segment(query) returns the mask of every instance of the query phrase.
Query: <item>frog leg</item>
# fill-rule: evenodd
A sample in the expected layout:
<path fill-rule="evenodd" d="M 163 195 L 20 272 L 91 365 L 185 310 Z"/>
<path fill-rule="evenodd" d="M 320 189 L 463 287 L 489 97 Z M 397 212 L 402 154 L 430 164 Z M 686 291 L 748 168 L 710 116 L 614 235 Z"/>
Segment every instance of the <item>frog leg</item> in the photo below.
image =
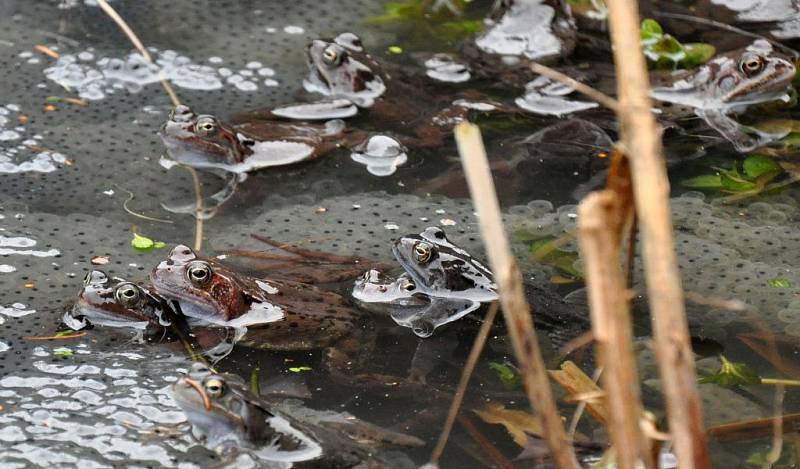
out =
<path fill-rule="evenodd" d="M 698 109 L 694 112 L 701 118 L 711 127 L 718 132 L 734 146 L 736 150 L 742 153 L 753 150 L 783 137 L 786 133 L 773 134 L 761 131 L 752 127 L 743 125 L 732 118 L 723 110 L 717 109 Z"/>
<path fill-rule="evenodd" d="M 342 256 L 314 250 L 304 249 L 279 242 L 257 234 L 251 234 L 253 238 L 270 246 L 275 249 L 268 251 L 244 250 L 229 250 L 224 253 L 229 256 L 245 257 L 264 262 L 255 268 L 262 270 L 278 271 L 281 276 L 291 280 L 309 283 L 324 283 L 346 281 L 362 275 L 364 271 L 373 268 L 387 268 L 384 264 L 379 263 L 355 256 Z"/>
<path fill-rule="evenodd" d="M 163 209 L 173 213 L 183 213 L 190 214 L 202 219 L 210 219 L 216 214 L 216 210 L 234 195 L 239 183 L 245 180 L 246 175 L 221 171 L 219 172 L 209 171 L 225 180 L 225 186 L 216 193 L 203 199 L 202 210 L 198 213 L 196 200 L 185 204 L 175 204 L 168 202 L 160 202 Z"/>

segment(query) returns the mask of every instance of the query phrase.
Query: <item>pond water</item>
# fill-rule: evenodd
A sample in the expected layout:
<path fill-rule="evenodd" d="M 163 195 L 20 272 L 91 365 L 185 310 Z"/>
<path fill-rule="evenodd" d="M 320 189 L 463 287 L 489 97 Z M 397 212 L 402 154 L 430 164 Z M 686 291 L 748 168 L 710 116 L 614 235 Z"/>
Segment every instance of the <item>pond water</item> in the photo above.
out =
<path fill-rule="evenodd" d="M 363 110 L 346 124 L 378 137 L 353 151 L 341 146 L 310 162 L 251 172 L 203 222 L 203 254 L 210 256 L 238 250 L 266 251 L 253 234 L 305 248 L 393 264 L 393 240 L 438 225 L 453 242 L 479 259 L 484 258 L 477 222 L 451 137 L 430 143 L 425 128 L 440 104 L 468 98 L 484 133 L 511 242 L 528 283 L 566 302 L 559 306 L 580 315 L 586 311 L 574 232 L 579 197 L 602 185 L 609 147 L 616 136 L 613 115 L 582 102 L 540 82 L 517 71 L 497 74 L 491 63 L 473 63 L 471 73 L 462 69 L 471 53 L 465 32 L 488 14 L 492 1 L 467 2 L 466 19 L 400 21 L 374 20 L 397 10 L 381 1 L 114 1 L 110 2 L 144 42 L 183 102 L 197 112 L 229 120 L 248 112 L 314 101 L 302 87 L 308 72 L 305 49 L 310 40 L 357 32 L 367 50 L 407 87 L 383 109 Z M 195 244 L 194 185 L 189 171 L 163 163 L 164 146 L 157 133 L 174 107 L 153 72 L 94 1 L 87 0 L 6 0 L 0 20 L 0 413 L 0 463 L 5 467 L 207 467 L 231 462 L 204 447 L 193 436 L 169 389 L 192 364 L 179 344 L 145 344 L 130 331 L 96 327 L 77 337 L 42 341 L 63 329 L 62 315 L 75 301 L 88 271 L 99 268 L 111 275 L 142 282 L 175 244 Z M 695 116 L 673 119 L 666 135 L 677 246 L 685 289 L 706 300 L 686 304 L 700 371 L 715 372 L 720 355 L 747 364 L 766 377 L 781 377 L 781 371 L 747 345 L 747 334 L 766 331 L 781 335 L 785 359 L 791 363 L 800 343 L 800 193 L 791 183 L 753 196 L 736 184 L 740 201 L 715 188 L 699 192 L 681 182 L 746 163 L 748 159 Z M 215 366 L 267 387 L 287 381 L 307 387 L 303 407 L 349 413 L 368 422 L 422 438 L 425 447 L 379 450 L 394 468 L 424 464 L 435 444 L 449 400 L 399 388 L 369 389 L 332 380 L 321 351 L 283 353 L 238 346 Z M 478 366 L 464 406 L 468 428 L 458 423 L 442 460 L 442 467 L 479 467 L 495 464 L 482 445 L 490 444 L 512 461 L 522 449 L 501 425 L 484 422 L 475 411 L 494 405 L 524 411 L 527 402 L 518 384 L 500 379 L 514 361 L 502 325 L 497 325 Z M 430 389 L 452 393 L 485 308 L 422 339 L 387 318 L 376 318 L 376 347 L 362 357 L 371 371 L 404 378 L 412 367 L 425 370 Z M 798 8 L 792 3 L 747 1 L 697 1 L 695 13 L 775 38 L 788 47 L 796 46 Z M 772 415 L 774 389 L 767 385 L 729 389 L 707 383 L 700 386 L 708 426 Z M 664 414 L 655 362 L 649 342 L 641 260 L 637 254 L 634 271 L 637 347 L 646 405 L 660 417 Z M 568 58 L 557 62 L 573 75 L 611 93 L 611 56 L 601 33 L 589 29 Z M 727 53 L 754 40 L 738 33 L 656 16 L 682 42 L 706 42 Z M 769 439 L 712 443 L 715 466 L 740 467 L 770 446 Z M 556 332 L 541 334 L 547 359 L 557 365 L 557 347 L 576 330 L 556 319 Z M 204 196 L 222 193 L 231 178 L 200 172 Z M 586 416 L 577 428 L 583 438 L 605 442 L 601 426 Z M 245 272 L 265 275 L 258 262 L 230 255 L 223 261 Z M 166 245 L 146 252 L 132 248 L 133 231 Z M 324 283 L 323 287 L 349 297 L 353 282 Z M 764 184 L 779 184 L 794 177 L 788 164 Z M 780 162 L 792 161 L 792 144 L 773 146 Z M 789 389 L 783 412 L 800 411 L 800 399 Z M 727 310 L 721 299 L 744 301 L 745 311 Z M 662 9 L 685 14 L 687 1 L 664 4 Z M 791 119 L 796 112 L 787 107 L 770 111 L 775 118 Z M 564 238 L 552 254 L 542 256 L 542 244 Z M 515 111 L 491 115 L 481 111 L 497 104 Z M 574 359 L 591 375 L 595 364 L 586 356 Z M 562 414 L 569 420 L 575 405 L 562 403 Z M 741 119 L 753 124 L 761 115 L 744 114 Z M 455 58 L 432 57 L 437 52 L 453 52 Z M 474 428 L 489 442 L 476 444 Z"/>

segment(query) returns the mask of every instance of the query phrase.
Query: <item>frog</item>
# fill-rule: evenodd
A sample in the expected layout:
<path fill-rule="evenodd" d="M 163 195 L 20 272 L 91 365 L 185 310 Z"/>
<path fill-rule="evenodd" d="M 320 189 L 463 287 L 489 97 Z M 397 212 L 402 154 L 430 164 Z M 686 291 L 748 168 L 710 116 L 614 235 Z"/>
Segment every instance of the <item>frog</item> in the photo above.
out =
<path fill-rule="evenodd" d="M 743 50 L 718 55 L 697 70 L 681 72 L 672 77 L 672 85 L 654 87 L 651 91 L 651 96 L 659 101 L 690 107 L 694 113 L 731 143 L 738 152 L 747 152 L 783 137 L 785 133 L 777 134 L 764 132 L 741 124 L 730 116 L 744 112 L 750 106 L 777 100 L 788 101 L 791 84 L 796 72 L 796 67 L 787 57 L 775 51 L 770 42 L 759 38 Z"/>
<path fill-rule="evenodd" d="M 198 169 L 219 170 L 231 173 L 244 174 L 264 168 L 291 165 L 313 160 L 330 152 L 349 138 L 349 133 L 343 121 L 338 119 L 329 120 L 323 124 L 277 121 L 269 121 L 228 123 L 211 114 L 197 114 L 187 105 L 178 105 L 171 112 L 168 119 L 160 129 L 159 134 L 170 156 L 175 162 Z"/>
<path fill-rule="evenodd" d="M 438 227 L 429 227 L 419 234 L 410 234 L 398 238 L 393 245 L 393 253 L 403 268 L 403 273 L 394 279 L 374 269 L 366 272 L 362 278 L 356 280 L 351 295 L 372 311 L 387 311 L 397 323 L 411 328 L 415 334 L 423 338 L 430 337 L 438 327 L 455 321 L 498 299 L 497 289 L 492 272 L 483 264 L 463 249 L 449 241 L 444 230 Z M 583 332 L 590 330 L 589 314 L 587 306 L 577 307 L 569 304 L 556 292 L 545 286 L 525 283 L 525 293 L 532 310 L 537 313 L 536 320 L 537 326 L 546 331 L 555 344 L 562 344 Z"/>
<path fill-rule="evenodd" d="M 318 119 L 346 116 L 363 117 L 356 126 L 369 134 L 386 133 L 386 129 L 411 128 L 412 132 L 393 135 L 403 146 L 414 148 L 439 148 L 450 135 L 453 126 L 477 113 L 516 111 L 473 90 L 443 90 L 440 84 L 430 80 L 410 67 L 403 67 L 378 61 L 367 52 L 358 36 L 348 31 L 333 38 L 315 39 L 308 45 L 306 52 L 309 74 L 303 83 L 307 93 L 318 98 L 311 103 L 297 104 L 243 114 L 240 119 L 310 119 L 310 107 Z"/>
<path fill-rule="evenodd" d="M 231 350 L 230 342 L 234 338 L 218 329 L 207 328 L 185 317 L 178 303 L 157 293 L 148 282 L 135 282 L 119 277 L 111 277 L 101 270 L 93 269 L 86 275 L 77 299 L 74 305 L 63 314 L 62 321 L 69 328 L 77 331 L 93 327 L 103 327 L 134 330 L 141 339 L 149 343 L 174 343 L 181 342 L 184 350 L 195 356 L 203 355 L 213 361 L 218 361 L 226 356 Z"/>
<path fill-rule="evenodd" d="M 400 237 L 392 246 L 393 254 L 405 272 L 395 279 L 387 279 L 378 269 L 371 269 L 355 282 L 351 295 L 363 306 L 374 311 L 388 312 L 395 322 L 411 329 L 418 337 L 429 338 L 438 327 L 457 320 L 477 309 L 484 303 L 494 301 L 498 298 L 492 274 L 485 266 L 465 251 L 448 240 L 444 231 L 437 227 L 428 227 L 419 234 L 413 234 Z"/>
<path fill-rule="evenodd" d="M 184 314 L 188 317 L 219 327 L 240 329 L 242 333 L 236 340 L 243 346 L 280 352 L 307 350 L 325 350 L 324 368 L 337 375 L 352 374 L 359 367 L 365 354 L 373 344 L 375 332 L 368 314 L 353 307 L 339 294 L 305 283 L 273 278 L 255 278 L 234 270 L 214 259 L 200 256 L 187 246 L 178 244 L 150 273 L 150 280 L 157 293 L 178 302 Z"/>
<path fill-rule="evenodd" d="M 82 288 L 74 305 L 63 314 L 62 321 L 73 330 L 80 330 L 91 326 L 99 326 L 121 328 L 128 328 L 143 332 L 143 336 L 150 341 L 158 341 L 167 339 L 173 326 L 182 326 L 181 314 L 169 300 L 159 295 L 146 285 L 140 285 L 122 278 L 108 276 L 104 271 L 95 269 L 88 272 L 84 279 Z"/>
<path fill-rule="evenodd" d="M 389 445 L 411 447 L 421 446 L 423 442 L 416 437 L 386 430 L 345 413 L 317 411 L 292 403 L 288 404 L 253 393 L 239 376 L 219 372 L 201 363 L 193 363 L 188 371 L 171 386 L 172 397 L 184 412 L 192 428 L 192 435 L 207 447 L 221 454 L 230 462 L 243 453 L 263 462 L 279 462 L 302 467 L 396 467 L 414 467 L 409 460 L 385 461 L 374 448 Z"/>

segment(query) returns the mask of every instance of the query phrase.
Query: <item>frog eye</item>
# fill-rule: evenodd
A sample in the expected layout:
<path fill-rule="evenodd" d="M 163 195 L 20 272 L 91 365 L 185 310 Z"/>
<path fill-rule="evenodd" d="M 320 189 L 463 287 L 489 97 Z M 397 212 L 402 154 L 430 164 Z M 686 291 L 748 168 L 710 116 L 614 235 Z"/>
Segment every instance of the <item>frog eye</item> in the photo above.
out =
<path fill-rule="evenodd" d="M 760 72 L 764 67 L 765 63 L 763 58 L 756 55 L 744 57 L 740 63 L 740 68 L 743 73 L 748 76 L 752 76 Z"/>
<path fill-rule="evenodd" d="M 186 274 L 189 281 L 199 286 L 206 284 L 211 279 L 212 271 L 209 265 L 204 262 L 193 262 L 188 266 Z"/>
<path fill-rule="evenodd" d="M 332 66 L 339 65 L 343 59 L 344 51 L 340 48 L 334 45 L 330 45 L 323 50 L 322 55 L 323 61 L 327 64 Z"/>
<path fill-rule="evenodd" d="M 217 133 L 218 128 L 217 121 L 212 117 L 208 116 L 198 117 L 195 127 L 195 132 L 200 135 L 206 137 L 212 136 Z"/>
<path fill-rule="evenodd" d="M 413 254 L 415 259 L 418 263 L 423 264 L 427 263 L 431 259 L 433 252 L 433 248 L 430 244 L 423 242 L 419 242 L 414 245 L 413 250 Z"/>
<path fill-rule="evenodd" d="M 203 385 L 206 392 L 210 397 L 219 397 L 224 393 L 225 389 L 225 384 L 223 380 L 219 378 L 211 377 L 204 381 Z"/>
<path fill-rule="evenodd" d="M 401 287 L 402 289 L 409 292 L 414 291 L 416 288 L 415 282 L 410 279 L 406 279 L 402 282 Z"/>
<path fill-rule="evenodd" d="M 138 303 L 141 297 L 140 290 L 137 286 L 131 283 L 124 283 L 116 288 L 114 295 L 117 302 L 127 307 L 133 307 Z"/>

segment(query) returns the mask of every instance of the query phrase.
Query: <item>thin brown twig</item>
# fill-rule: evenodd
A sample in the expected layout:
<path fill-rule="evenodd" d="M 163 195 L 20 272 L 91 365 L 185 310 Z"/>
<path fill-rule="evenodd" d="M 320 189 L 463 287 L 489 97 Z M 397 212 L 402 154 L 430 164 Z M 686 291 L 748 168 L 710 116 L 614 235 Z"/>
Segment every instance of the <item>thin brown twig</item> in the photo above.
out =
<path fill-rule="evenodd" d="M 609 21 L 617 79 L 619 106 L 618 116 L 625 153 L 630 156 L 636 211 L 639 221 L 648 293 L 657 357 L 666 405 L 670 432 L 674 440 L 678 465 L 684 469 L 697 469 L 711 467 L 703 421 L 703 415 L 696 383 L 694 356 L 691 348 L 678 265 L 674 246 L 673 229 L 669 204 L 669 183 L 662 151 L 661 132 L 651 111 L 650 86 L 645 59 L 642 52 L 639 33 L 640 20 L 637 1 L 629 0 L 608 0 Z"/>
<path fill-rule="evenodd" d="M 773 433 L 772 446 L 761 469 L 769 469 L 781 458 L 783 443 L 783 423 L 781 417 L 783 410 L 783 404 L 785 393 L 785 387 L 781 384 L 777 384 L 775 391 L 774 406 Z"/>
<path fill-rule="evenodd" d="M 473 439 L 481 446 L 484 451 L 494 462 L 499 467 L 503 469 L 512 469 L 515 467 L 512 461 L 505 457 L 475 426 L 471 421 L 471 420 L 460 413 L 458 413 L 456 418 Z"/>
<path fill-rule="evenodd" d="M 196 198 L 196 208 L 195 217 L 196 221 L 195 226 L 195 235 L 194 250 L 197 251 L 201 250 L 203 238 L 203 214 L 202 216 L 203 205 L 202 192 L 198 175 L 194 168 L 187 166 L 183 166 L 191 175 L 193 182 L 194 190 Z"/>
<path fill-rule="evenodd" d="M 603 93 L 596 89 L 591 87 L 549 67 L 534 62 L 530 64 L 530 69 L 534 72 L 556 81 L 560 82 L 572 88 L 576 91 L 584 95 L 605 107 L 616 112 L 619 110 L 619 104 L 617 100 Z"/>
<path fill-rule="evenodd" d="M 473 371 L 483 350 L 486 341 L 496 316 L 498 309 L 498 304 L 495 300 L 491 305 L 486 315 L 479 331 L 475 338 L 472 348 L 462 371 L 461 377 L 442 430 L 439 438 L 430 458 L 430 464 L 435 465 L 437 464 L 443 452 L 461 405 Z"/>
<path fill-rule="evenodd" d="M 114 21 L 144 58 L 151 65 L 157 67 L 160 82 L 172 102 L 173 106 L 177 106 L 181 104 L 177 95 L 167 79 L 164 77 L 162 69 L 154 62 L 151 56 L 137 36 L 125 21 L 106 0 L 97 0 L 98 4 L 109 17 Z M 185 166 L 192 174 L 197 204 L 196 203 L 195 242 L 195 250 L 200 250 L 202 245 L 203 227 L 203 221 L 199 214 L 203 210 L 202 201 L 202 194 L 198 178 L 195 170 L 191 167 Z"/>
<path fill-rule="evenodd" d="M 148 63 L 157 67 L 160 81 L 162 86 L 168 95 L 174 106 L 180 105 L 180 101 L 168 81 L 163 75 L 161 68 L 156 65 L 151 56 L 137 36 L 124 20 L 106 0 L 97 0 L 98 4 L 103 10 L 120 28 L 127 37 Z"/>
<path fill-rule="evenodd" d="M 562 469 L 579 467 L 572 445 L 568 443 L 562 420 L 556 405 L 535 332 L 531 312 L 525 296 L 521 273 L 512 255 L 503 225 L 496 193 L 479 128 L 471 123 L 461 123 L 455 127 L 455 137 L 473 203 L 477 211 L 482 236 L 497 284 L 504 316 L 529 402 L 542 421 L 545 442 L 552 453 L 556 466 Z"/>
<path fill-rule="evenodd" d="M 23 339 L 28 340 L 63 340 L 79 338 L 84 336 L 88 333 L 85 331 L 80 331 L 73 334 L 69 334 L 49 336 L 31 336 L 23 337 Z"/>

